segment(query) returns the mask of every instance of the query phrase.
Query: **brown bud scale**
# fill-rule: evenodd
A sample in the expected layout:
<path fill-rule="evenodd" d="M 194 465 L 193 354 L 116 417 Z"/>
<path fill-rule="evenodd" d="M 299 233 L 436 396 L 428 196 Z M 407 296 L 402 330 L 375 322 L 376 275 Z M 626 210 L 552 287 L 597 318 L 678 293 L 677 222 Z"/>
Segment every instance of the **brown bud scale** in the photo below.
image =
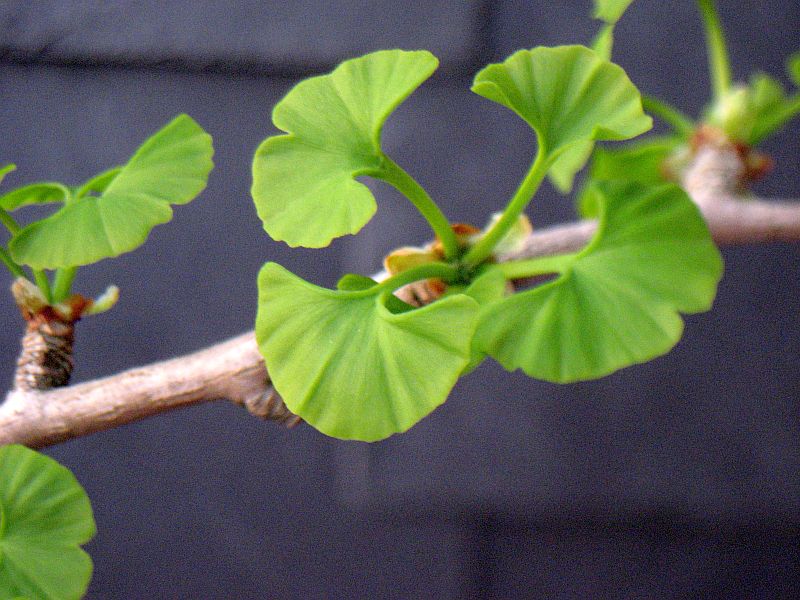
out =
<path fill-rule="evenodd" d="M 17 390 L 29 391 L 34 390 L 44 390 L 68 385 L 73 369 L 74 321 L 63 321 L 52 310 L 35 315 L 27 321 L 27 328 L 22 340 L 22 349 L 17 362 L 14 385 Z"/>

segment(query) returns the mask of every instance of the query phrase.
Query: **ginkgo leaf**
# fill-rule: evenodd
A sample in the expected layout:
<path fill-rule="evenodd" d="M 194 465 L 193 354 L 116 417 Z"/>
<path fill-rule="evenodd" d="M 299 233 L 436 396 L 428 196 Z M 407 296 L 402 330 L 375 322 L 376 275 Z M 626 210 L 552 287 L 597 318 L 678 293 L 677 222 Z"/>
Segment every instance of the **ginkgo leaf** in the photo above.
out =
<path fill-rule="evenodd" d="M 16 189 L 0 196 L 0 208 L 10 212 L 20 207 L 30 204 L 40 204 L 46 202 L 57 202 L 62 201 L 69 196 L 69 191 L 63 184 L 48 181 L 39 183 L 32 183 Z M 17 168 L 16 165 L 7 165 L 4 167 L 0 168 L 0 181 L 2 181 L 9 173 Z"/>
<path fill-rule="evenodd" d="M 598 146 L 594 153 L 589 171 L 589 179 L 577 199 L 578 212 L 584 218 L 596 218 L 600 211 L 596 200 L 597 194 L 593 193 L 593 184 L 597 181 L 617 180 L 647 184 L 662 184 L 670 181 L 672 175 L 669 169 L 669 160 L 683 142 L 680 138 L 669 136 L 653 136 L 640 140 L 635 140 L 629 144 L 621 147 L 612 147 Z"/>
<path fill-rule="evenodd" d="M 602 20 L 610 24 L 616 23 L 634 0 L 593 0 L 594 4 L 594 17 Z"/>
<path fill-rule="evenodd" d="M 196 197 L 204 188 L 213 165 L 212 160 L 213 150 L 211 138 L 190 116 L 180 115 L 144 143 L 125 166 L 113 177 L 106 173 L 106 177 L 89 184 L 94 190 L 106 186 L 100 195 L 73 199 L 51 216 L 23 228 L 10 242 L 9 249 L 14 260 L 35 268 L 57 268 L 85 265 L 135 249 L 143 243 L 154 226 L 169 221 L 172 216 L 171 204 L 184 204 Z"/>
<path fill-rule="evenodd" d="M 567 194 L 571 192 L 575 175 L 582 170 L 591 155 L 594 148 L 594 142 L 590 141 L 583 141 L 575 144 L 565 149 L 555 161 L 548 173 L 550 180 L 559 192 L 563 194 Z"/>
<path fill-rule="evenodd" d="M 741 138 L 751 145 L 756 145 L 778 131 L 800 111 L 800 100 L 797 96 L 787 98 L 781 83 L 774 78 L 764 73 L 757 72 L 750 78 L 748 111 L 751 121 L 749 130 L 742 133 Z M 739 132 L 733 132 L 734 137 Z"/>
<path fill-rule="evenodd" d="M 604 199 L 598 232 L 586 248 L 570 258 L 556 279 L 493 304 L 482 311 L 474 344 L 510 370 L 520 368 L 532 377 L 562 383 L 601 377 L 626 366 L 646 361 L 665 353 L 681 338 L 683 322 L 679 313 L 695 313 L 710 309 L 722 271 L 722 261 L 697 207 L 681 189 L 674 185 L 646 186 L 635 183 L 600 182 L 595 185 Z"/>
<path fill-rule="evenodd" d="M 652 119 L 643 112 L 640 95 L 622 68 L 601 58 L 590 49 L 580 46 L 563 46 L 552 48 L 541 47 L 516 52 L 502 63 L 489 65 L 476 75 L 472 89 L 476 93 L 510 108 L 529 124 L 536 132 L 540 152 L 544 152 L 555 169 L 554 182 L 562 189 L 570 188 L 573 175 L 586 162 L 593 140 L 622 140 L 634 137 L 652 128 Z"/>
<path fill-rule="evenodd" d="M 380 145 L 381 131 L 385 121 L 395 108 L 432 74 L 438 65 L 437 59 L 427 51 L 386 50 L 377 52 L 344 62 L 329 74 L 308 79 L 299 83 L 274 108 L 272 120 L 286 134 L 268 138 L 259 147 L 254 157 L 252 195 L 264 228 L 273 239 L 284 241 L 291 246 L 326 247 L 333 238 L 356 233 L 370 220 L 376 209 L 374 197 L 367 187 L 354 179 L 361 174 L 378 176 L 384 158 Z"/>
<path fill-rule="evenodd" d="M 549 172 L 549 177 L 556 188 L 563 194 L 571 193 L 575 175 L 584 167 L 594 148 L 594 143 L 590 140 L 566 149 L 560 157 L 554 163 Z M 606 23 L 594 38 L 591 48 L 601 59 L 610 61 L 612 57 L 615 24 L 633 0 L 596 0 L 594 17 L 606 21 Z"/>
<path fill-rule="evenodd" d="M 92 572 L 92 560 L 80 547 L 94 536 L 96 529 L 89 500 L 85 492 L 70 471 L 50 458 L 19 445 L 13 445 L 0 448 L 0 556 L 0 598 L 11 598 L 20 596 L 42 600 L 68 600 L 81 598 L 86 591 Z"/>
<path fill-rule="evenodd" d="M 63 202 L 69 195 L 69 190 L 64 185 L 57 182 L 40 182 L 29 184 L 11 191 L 0 197 L 0 208 L 10 212 L 22 207 L 35 204 L 58 202 Z"/>
<path fill-rule="evenodd" d="M 266 263 L 259 275 L 259 304 L 256 325 L 256 337 L 273 384 L 291 411 L 325 434 L 340 438 L 375 441 L 406 430 L 443 403 L 470 358 L 470 343 L 477 319 L 478 305 L 470 297 L 459 295 L 440 300 L 424 307 L 396 314 L 386 308 L 389 292 L 366 289 L 353 292 L 327 290 L 306 282 L 275 263 Z"/>

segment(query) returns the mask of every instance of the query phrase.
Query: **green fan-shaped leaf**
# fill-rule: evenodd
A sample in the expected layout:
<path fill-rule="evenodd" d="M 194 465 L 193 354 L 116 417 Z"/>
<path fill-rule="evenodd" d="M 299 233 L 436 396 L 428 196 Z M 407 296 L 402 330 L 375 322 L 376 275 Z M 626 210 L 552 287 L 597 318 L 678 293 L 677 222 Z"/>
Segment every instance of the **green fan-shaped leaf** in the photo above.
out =
<path fill-rule="evenodd" d="M 27 205 L 57 202 L 63 202 L 69 195 L 69 190 L 62 184 L 55 182 L 40 182 L 23 186 L 7 193 L 0 197 L 0 208 L 10 212 Z"/>
<path fill-rule="evenodd" d="M 415 310 L 395 314 L 386 308 L 387 292 L 347 292 L 328 290 L 306 282 L 275 263 L 267 263 L 259 274 L 259 305 L 256 323 L 256 336 L 274 385 L 290 409 L 323 433 L 339 438 L 375 441 L 406 430 L 443 403 L 470 358 L 470 342 L 477 318 L 478 307 L 474 300 L 463 295 L 454 296 Z"/>
<path fill-rule="evenodd" d="M 646 131 L 652 126 L 652 119 L 643 112 L 640 95 L 621 67 L 602 59 L 590 49 L 579 45 L 518 51 L 502 63 L 489 65 L 476 75 L 472 89 L 476 93 L 510 108 L 529 124 L 536 133 L 540 149 L 555 166 L 554 183 L 561 189 L 569 189 L 573 177 L 588 157 L 593 140 L 627 140 Z"/>
<path fill-rule="evenodd" d="M 57 268 L 85 265 L 132 250 L 143 244 L 153 226 L 169 221 L 172 216 L 171 204 L 186 204 L 204 189 L 212 164 L 213 149 L 211 138 L 190 116 L 180 115 L 144 143 L 117 175 L 101 174 L 83 193 L 106 186 L 100 196 L 88 196 L 71 201 L 53 215 L 23 228 L 11 241 L 9 248 L 14 260 L 35 268 Z"/>
<path fill-rule="evenodd" d="M 662 184 L 670 181 L 668 170 L 668 160 L 683 141 L 676 137 L 653 136 L 646 139 L 638 140 L 619 148 L 598 146 L 593 156 L 589 173 L 589 182 L 581 191 L 577 200 L 579 213 L 586 218 L 597 218 L 600 208 L 595 200 L 597 195 L 593 190 L 593 183 L 597 181 L 617 180 L 647 184 Z"/>
<path fill-rule="evenodd" d="M 0 531 L 0 597 L 7 598 L 22 596 L 39 600 L 60 600 L 79 599 L 85 592 L 92 573 L 92 560 L 80 547 L 94 536 L 96 529 L 89 500 L 85 492 L 70 471 L 50 458 L 21 446 L 14 445 L 0 448 L 0 503 L 3 515 Z"/>
<path fill-rule="evenodd" d="M 567 194 L 571 192 L 575 175 L 583 168 L 591 155 L 594 148 L 594 142 L 590 141 L 586 141 L 577 143 L 565 149 L 553 164 L 548 173 L 550 180 L 556 188 L 563 194 Z"/>
<path fill-rule="evenodd" d="M 308 79 L 298 84 L 275 106 L 272 119 L 275 125 L 288 134 L 268 138 L 259 147 L 254 157 L 252 195 L 264 228 L 271 237 L 293 246 L 320 247 L 328 245 L 333 238 L 358 232 L 376 211 L 376 203 L 368 188 L 354 179 L 358 175 L 375 174 L 383 162 L 380 140 L 383 124 L 392 111 L 420 85 L 438 66 L 438 60 L 427 51 L 387 50 L 346 61 L 329 74 Z"/>
<path fill-rule="evenodd" d="M 594 0 L 594 17 L 602 20 L 610 24 L 616 23 L 634 0 Z"/>
<path fill-rule="evenodd" d="M 597 378 L 629 365 L 646 361 L 667 352 L 681 338 L 683 323 L 679 313 L 694 313 L 710 309 L 722 271 L 721 258 L 695 205 L 681 189 L 674 185 L 644 186 L 634 183 L 601 182 L 596 185 L 604 200 L 598 232 L 589 245 L 573 257 L 557 278 L 534 289 L 516 294 L 490 306 L 482 312 L 474 343 L 509 370 L 520 368 L 532 377 L 557 382 L 568 382 Z"/>

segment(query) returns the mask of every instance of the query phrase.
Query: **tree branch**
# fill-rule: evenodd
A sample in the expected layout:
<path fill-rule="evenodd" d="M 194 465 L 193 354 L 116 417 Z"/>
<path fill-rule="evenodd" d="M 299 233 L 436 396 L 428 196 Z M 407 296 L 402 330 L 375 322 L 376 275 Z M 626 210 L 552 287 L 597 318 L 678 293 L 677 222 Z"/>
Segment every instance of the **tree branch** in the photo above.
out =
<path fill-rule="evenodd" d="M 259 417 L 294 425 L 300 420 L 288 411 L 271 388 L 266 368 L 256 346 L 254 334 L 250 332 L 192 354 L 128 371 L 109 377 L 50 391 L 11 391 L 0 408 L 0 444 L 19 443 L 34 447 L 41 447 L 129 423 L 166 411 L 194 404 L 223 399 L 242 405 Z M 800 202 L 775 202 L 755 199 L 743 201 L 738 194 L 738 183 L 741 179 L 741 160 L 727 147 L 708 146 L 700 149 L 683 179 L 685 187 L 701 209 L 714 239 L 721 244 L 740 244 L 779 241 L 800 241 Z M 535 257 L 570 252 L 580 249 L 590 240 L 596 229 L 594 221 L 581 221 L 533 232 L 520 251 L 499 258 L 505 260 Z"/>

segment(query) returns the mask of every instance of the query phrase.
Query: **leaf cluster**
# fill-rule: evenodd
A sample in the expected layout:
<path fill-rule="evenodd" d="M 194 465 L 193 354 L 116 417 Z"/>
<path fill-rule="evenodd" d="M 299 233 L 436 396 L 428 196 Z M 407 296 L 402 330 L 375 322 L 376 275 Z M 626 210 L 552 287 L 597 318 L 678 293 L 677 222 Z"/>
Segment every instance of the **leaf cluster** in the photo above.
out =
<path fill-rule="evenodd" d="M 596 181 L 621 177 L 645 183 L 679 181 L 681 171 L 697 144 L 696 135 L 705 128 L 720 132 L 720 137 L 737 144 L 757 165 L 770 163 L 753 149 L 778 132 L 800 112 L 800 51 L 794 53 L 786 60 L 786 72 L 796 90 L 788 92 L 777 78 L 761 71 L 753 72 L 746 83 L 732 83 L 728 55 L 720 20 L 713 0 L 697 0 L 703 18 L 708 45 L 713 97 L 697 121 L 664 101 L 648 96 L 642 98 L 645 109 L 663 120 L 672 130 L 672 134 L 642 138 L 620 148 L 601 148 L 592 154 L 592 162 L 584 189 L 578 195 L 578 211 L 585 216 L 596 215 L 596 208 L 591 205 L 591 193 L 586 190 Z M 613 29 L 633 0 L 594 0 L 595 17 L 605 21 L 592 46 L 609 60 L 613 50 Z M 573 175 L 584 163 L 576 157 L 577 168 L 566 169 L 557 185 L 564 192 L 569 191 Z M 763 174 L 756 169 L 755 177 Z"/>
<path fill-rule="evenodd" d="M 335 237 L 357 232 L 375 212 L 375 198 L 356 177 L 369 176 L 388 182 L 404 193 L 428 221 L 440 243 L 427 249 L 400 249 L 387 258 L 390 276 L 380 283 L 351 273 L 333 291 L 308 283 L 275 263 L 267 263 L 260 272 L 256 336 L 274 384 L 289 408 L 322 432 L 340 438 L 373 441 L 406 430 L 443 402 L 458 379 L 487 357 L 541 379 L 562 382 L 596 378 L 667 352 L 680 339 L 683 323 L 680 315 L 709 309 L 722 271 L 721 259 L 694 204 L 678 186 L 613 176 L 591 188 L 591 201 L 600 224 L 591 244 L 578 253 L 496 264 L 496 253 L 518 236 L 525 210 L 546 175 L 569 184 L 597 141 L 628 140 L 650 129 L 652 120 L 643 112 L 640 94 L 622 69 L 587 47 L 567 46 L 518 51 L 502 63 L 490 65 L 475 75 L 472 91 L 513 111 L 534 131 L 538 150 L 530 169 L 504 210 L 483 231 L 463 236 L 447 221 L 429 195 L 380 147 L 380 132 L 389 114 L 433 72 L 437 60 L 426 51 L 384 50 L 344 62 L 331 73 L 300 82 L 274 107 L 273 122 L 286 133 L 264 140 L 254 158 L 252 194 L 267 233 L 292 245 L 325 246 Z M 413 306 L 399 299 L 405 286 L 427 284 L 447 291 L 426 306 Z M 509 282 L 543 275 L 553 277 L 545 283 L 509 296 Z"/>
<path fill-rule="evenodd" d="M 212 164 L 213 149 L 211 138 L 189 115 L 179 115 L 142 144 L 125 165 L 114 167 L 95 176 L 77 187 L 55 182 L 41 182 L 25 185 L 0 196 L 0 217 L 11 235 L 7 248 L 0 247 L 8 266 L 16 276 L 25 276 L 20 265 L 27 265 L 32 269 L 43 295 L 52 305 L 63 301 L 68 296 L 76 268 L 131 251 L 143 244 L 154 226 L 172 220 L 172 204 L 185 204 L 197 196 L 205 187 Z M 47 217 L 21 226 L 9 214 L 30 205 L 54 204 L 58 208 Z M 57 270 L 54 287 L 52 291 L 43 269 Z M 15 167 L 10 165 L 0 172 L 0 178 Z"/>

